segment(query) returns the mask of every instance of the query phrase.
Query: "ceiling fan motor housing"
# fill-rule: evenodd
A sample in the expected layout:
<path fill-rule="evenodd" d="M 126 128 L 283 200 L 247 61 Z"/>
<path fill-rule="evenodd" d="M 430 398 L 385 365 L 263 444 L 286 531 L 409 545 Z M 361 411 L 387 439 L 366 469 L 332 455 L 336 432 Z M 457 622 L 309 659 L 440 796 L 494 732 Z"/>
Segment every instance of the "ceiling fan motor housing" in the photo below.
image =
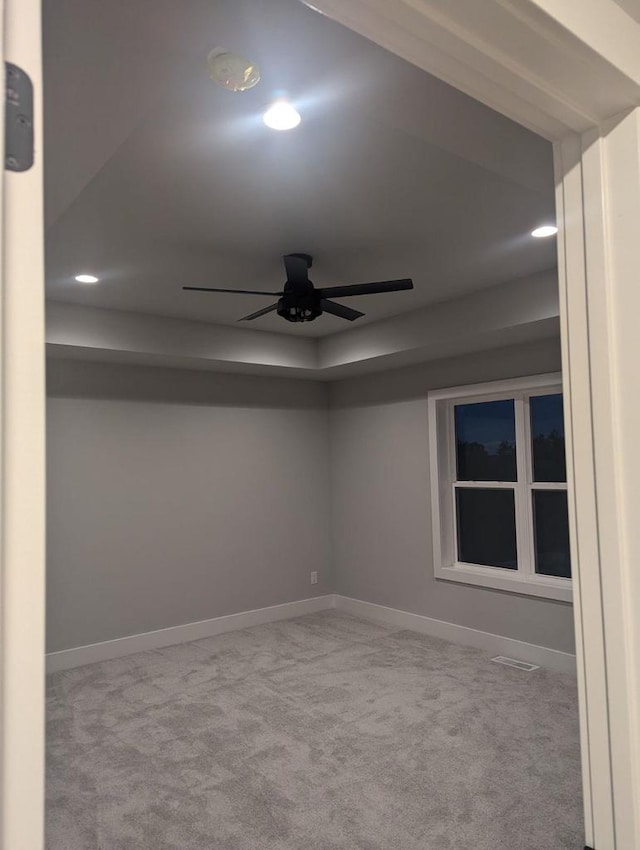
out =
<path fill-rule="evenodd" d="M 312 321 L 322 314 L 322 309 L 320 303 L 320 296 L 310 287 L 307 291 L 285 291 L 284 295 L 279 299 L 277 309 L 278 315 L 291 322 L 307 322 Z"/>

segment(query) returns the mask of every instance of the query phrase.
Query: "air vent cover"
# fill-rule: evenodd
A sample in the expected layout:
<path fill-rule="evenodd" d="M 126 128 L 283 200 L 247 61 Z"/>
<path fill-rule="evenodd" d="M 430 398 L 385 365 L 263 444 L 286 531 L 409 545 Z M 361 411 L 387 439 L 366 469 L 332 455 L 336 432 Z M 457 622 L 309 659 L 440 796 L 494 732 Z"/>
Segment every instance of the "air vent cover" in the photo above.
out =
<path fill-rule="evenodd" d="M 503 656 L 498 656 L 491 658 L 491 661 L 497 663 L 516 668 L 523 671 L 530 672 L 539 669 L 539 665 L 535 665 L 527 662 Z"/>

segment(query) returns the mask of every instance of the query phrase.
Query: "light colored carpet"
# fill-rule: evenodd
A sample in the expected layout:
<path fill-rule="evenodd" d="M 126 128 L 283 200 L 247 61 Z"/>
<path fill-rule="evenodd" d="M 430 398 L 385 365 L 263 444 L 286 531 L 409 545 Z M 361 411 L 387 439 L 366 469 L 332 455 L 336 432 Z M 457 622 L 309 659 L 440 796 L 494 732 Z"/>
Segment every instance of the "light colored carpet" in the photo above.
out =
<path fill-rule="evenodd" d="M 493 664 L 479 651 L 329 611 L 71 670 L 51 676 L 49 688 L 47 850 L 473 850 L 578 850 L 583 846 L 576 689 L 571 676 L 544 671 L 526 673 Z"/>

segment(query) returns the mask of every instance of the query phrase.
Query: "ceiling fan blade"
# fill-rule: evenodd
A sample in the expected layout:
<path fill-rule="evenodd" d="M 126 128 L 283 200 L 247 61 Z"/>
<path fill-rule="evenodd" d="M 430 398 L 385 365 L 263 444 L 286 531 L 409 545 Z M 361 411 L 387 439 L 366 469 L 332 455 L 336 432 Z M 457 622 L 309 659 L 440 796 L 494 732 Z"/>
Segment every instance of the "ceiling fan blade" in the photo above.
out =
<path fill-rule="evenodd" d="M 213 288 L 193 286 L 182 286 L 183 290 L 210 292 L 217 292 L 241 294 L 268 295 L 269 296 L 281 296 L 285 293 L 281 292 L 262 291 L 227 289 Z"/>
<path fill-rule="evenodd" d="M 282 256 L 285 267 L 287 277 L 287 281 L 293 284 L 304 283 L 308 282 L 308 272 L 309 264 L 307 259 L 303 256 L 292 254 Z"/>
<path fill-rule="evenodd" d="M 350 321 L 353 321 L 365 315 L 364 313 L 358 311 L 340 304 L 324 299 L 323 298 L 320 302 L 323 311 L 332 314 Z"/>
<path fill-rule="evenodd" d="M 277 309 L 279 303 L 275 303 L 267 307 L 248 315 L 241 318 L 237 321 L 246 321 L 255 319 L 271 312 Z"/>
<path fill-rule="evenodd" d="M 413 289 L 413 283 L 411 279 L 401 279 L 397 280 L 331 287 L 318 289 L 317 292 L 323 297 L 341 297 L 362 295 L 407 290 Z"/>

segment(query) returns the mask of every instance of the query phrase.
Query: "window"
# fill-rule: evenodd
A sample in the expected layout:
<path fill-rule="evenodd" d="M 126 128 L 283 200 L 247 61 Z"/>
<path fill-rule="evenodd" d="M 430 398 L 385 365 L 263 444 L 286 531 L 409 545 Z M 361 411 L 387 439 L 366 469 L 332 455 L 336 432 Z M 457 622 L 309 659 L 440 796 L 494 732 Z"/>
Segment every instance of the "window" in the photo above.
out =
<path fill-rule="evenodd" d="M 435 576 L 439 578 L 569 601 L 571 597 L 571 568 L 569 546 L 567 488 L 562 388 L 560 375 L 548 375 L 472 387 L 437 391 L 429 395 L 429 415 Z"/>

